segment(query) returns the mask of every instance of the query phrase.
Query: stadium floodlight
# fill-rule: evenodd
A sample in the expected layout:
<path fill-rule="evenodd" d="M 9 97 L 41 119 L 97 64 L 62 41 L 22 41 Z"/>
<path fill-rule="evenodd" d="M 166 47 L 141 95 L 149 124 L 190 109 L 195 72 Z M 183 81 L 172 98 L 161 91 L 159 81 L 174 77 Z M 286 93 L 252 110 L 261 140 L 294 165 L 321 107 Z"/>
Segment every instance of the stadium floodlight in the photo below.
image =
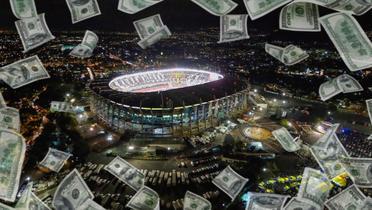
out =
<path fill-rule="evenodd" d="M 223 75 L 213 72 L 201 70 L 182 68 L 176 68 L 170 69 L 156 70 L 136 73 L 132 74 L 128 74 L 117 77 L 110 81 L 109 86 L 111 89 L 122 92 L 144 93 L 165 91 L 175 89 L 188 87 L 198 85 L 204 84 L 222 79 L 224 78 Z"/>

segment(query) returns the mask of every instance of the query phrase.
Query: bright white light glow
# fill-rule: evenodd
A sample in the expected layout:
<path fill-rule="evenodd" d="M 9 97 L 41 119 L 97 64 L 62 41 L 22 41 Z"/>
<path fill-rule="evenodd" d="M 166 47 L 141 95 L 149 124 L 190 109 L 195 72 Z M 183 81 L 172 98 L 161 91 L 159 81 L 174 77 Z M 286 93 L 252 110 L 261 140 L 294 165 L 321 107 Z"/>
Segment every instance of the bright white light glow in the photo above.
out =
<path fill-rule="evenodd" d="M 126 92 L 143 93 L 164 91 L 181 88 L 204 84 L 222 79 L 223 75 L 213 72 L 208 71 L 191 69 L 183 68 L 176 68 L 170 69 L 158 70 L 143 72 L 133 74 L 123 75 L 115 78 L 109 83 L 109 87 L 114 90 L 122 92 Z"/>
<path fill-rule="evenodd" d="M 128 150 L 134 150 L 134 146 L 128 146 Z"/>

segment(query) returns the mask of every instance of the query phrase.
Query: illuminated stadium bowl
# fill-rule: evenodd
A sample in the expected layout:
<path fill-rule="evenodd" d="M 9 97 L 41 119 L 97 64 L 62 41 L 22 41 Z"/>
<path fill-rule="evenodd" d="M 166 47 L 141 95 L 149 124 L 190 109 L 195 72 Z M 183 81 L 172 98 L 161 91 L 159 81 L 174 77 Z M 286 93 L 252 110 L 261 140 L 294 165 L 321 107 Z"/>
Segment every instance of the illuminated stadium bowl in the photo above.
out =
<path fill-rule="evenodd" d="M 91 108 L 100 121 L 116 131 L 123 132 L 126 130 L 133 130 L 139 133 L 161 135 L 185 136 L 198 133 L 206 129 L 216 126 L 225 119 L 235 114 L 241 113 L 247 108 L 248 94 L 248 83 L 234 74 L 221 74 L 209 71 L 180 68 L 175 69 L 155 70 L 131 74 L 119 74 L 115 73 L 103 78 L 96 79 L 89 84 L 91 95 Z"/>
<path fill-rule="evenodd" d="M 143 93 L 156 92 L 188 87 L 207 83 L 222 79 L 223 77 L 222 75 L 217 73 L 200 70 L 189 69 L 179 68 L 169 69 L 153 71 L 144 72 L 120 76 L 115 78 L 109 83 L 109 87 L 114 90 L 122 92 Z"/>

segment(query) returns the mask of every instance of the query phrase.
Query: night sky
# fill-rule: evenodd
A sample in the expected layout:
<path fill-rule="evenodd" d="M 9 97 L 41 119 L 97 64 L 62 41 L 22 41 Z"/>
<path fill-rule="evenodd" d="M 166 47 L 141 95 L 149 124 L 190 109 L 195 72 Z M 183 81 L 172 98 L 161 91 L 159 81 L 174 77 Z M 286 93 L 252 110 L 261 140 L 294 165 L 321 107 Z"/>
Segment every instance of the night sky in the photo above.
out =
<path fill-rule="evenodd" d="M 85 30 L 87 29 L 99 31 L 125 31 L 130 32 L 135 31 L 132 22 L 145 17 L 159 13 L 162 17 L 164 23 L 173 31 L 179 28 L 194 30 L 205 27 L 219 27 L 219 17 L 210 14 L 200 7 L 189 0 L 165 0 L 162 2 L 133 15 L 124 13 L 117 10 L 118 0 L 98 0 L 102 14 L 101 15 L 72 25 L 70 14 L 65 0 L 35 0 L 38 13 L 46 13 L 46 19 L 49 26 L 52 31 L 57 30 Z M 278 29 L 278 25 L 280 8 L 271 13 L 254 21 L 248 20 L 248 28 L 256 28 L 261 31 L 268 32 Z M 14 22 L 17 20 L 12 13 L 10 7 L 9 0 L 1 0 L 0 7 L 0 28 L 15 29 Z M 357 18 L 363 29 L 367 31 L 372 30 L 372 13 L 371 11 L 366 14 Z M 242 0 L 233 0 L 240 5 L 233 11 L 229 14 L 246 14 L 247 12 Z M 305 37 L 314 37 L 318 33 L 288 32 L 282 32 L 284 36 L 291 36 L 298 38 L 300 33 L 305 35 Z M 332 10 L 321 8 L 321 16 L 332 12 Z"/>

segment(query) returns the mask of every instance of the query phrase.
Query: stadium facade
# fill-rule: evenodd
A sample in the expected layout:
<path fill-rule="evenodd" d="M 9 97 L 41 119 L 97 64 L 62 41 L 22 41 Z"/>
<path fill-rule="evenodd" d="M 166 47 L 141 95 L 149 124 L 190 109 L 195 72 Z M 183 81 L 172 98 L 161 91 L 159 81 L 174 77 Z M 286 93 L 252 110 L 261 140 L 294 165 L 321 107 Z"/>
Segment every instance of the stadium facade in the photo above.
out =
<path fill-rule="evenodd" d="M 242 80 L 236 75 L 227 74 L 223 76 L 219 74 L 206 71 L 187 69 L 165 69 L 167 70 L 149 71 L 131 74 L 118 75 L 114 74 L 104 78 L 97 79 L 91 82 L 89 86 L 91 94 L 91 107 L 93 112 L 97 115 L 98 119 L 109 127 L 119 132 L 123 132 L 126 130 L 132 130 L 143 134 L 183 136 L 192 135 L 212 127 L 216 126 L 225 119 L 235 114 L 241 113 L 247 109 L 249 92 L 248 83 Z"/>

